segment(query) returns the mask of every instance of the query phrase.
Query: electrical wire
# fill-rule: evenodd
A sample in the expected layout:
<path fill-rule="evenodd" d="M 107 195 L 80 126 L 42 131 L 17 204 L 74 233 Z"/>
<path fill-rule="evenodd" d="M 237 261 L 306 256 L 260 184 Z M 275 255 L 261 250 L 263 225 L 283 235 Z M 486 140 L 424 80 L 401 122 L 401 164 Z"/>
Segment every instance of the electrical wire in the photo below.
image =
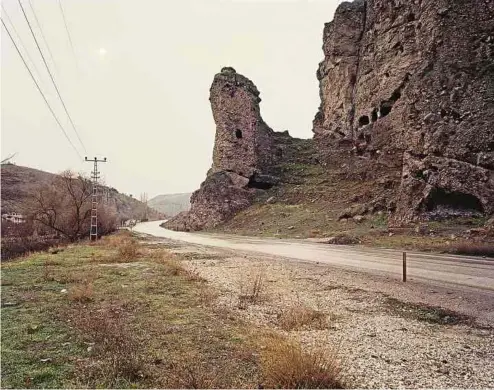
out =
<path fill-rule="evenodd" d="M 62 16 L 64 22 L 65 28 L 68 38 L 71 48 L 73 54 L 77 69 L 79 69 L 77 58 L 72 39 L 69 30 L 67 22 L 63 8 L 61 0 L 59 0 L 59 6 Z M 28 0 L 30 1 L 32 0 Z"/>
<path fill-rule="evenodd" d="M 36 64 L 31 57 L 29 52 L 23 42 L 14 25 L 3 4 L 1 4 L 2 11 L 12 28 L 12 30 L 18 41 L 20 46 L 24 51 L 26 54 L 28 59 L 32 65 L 36 74 L 39 78 L 41 78 L 41 74 L 38 69 L 37 70 Z"/>
<path fill-rule="evenodd" d="M 87 153 L 85 146 L 80 137 L 76 127 L 62 97 L 52 74 L 44 56 L 30 22 L 27 16 L 23 6 L 21 0 L 18 1 L 30 30 L 39 52 L 43 60 L 45 66 L 50 76 L 52 82 L 54 86 L 60 100 L 67 115 L 77 137 L 85 152 Z"/>
<path fill-rule="evenodd" d="M 54 112 L 40 87 L 23 56 L 18 47 L 2 17 L 1 19 L 2 23 L 14 46 L 23 62 L 38 90 L 51 113 L 65 137 L 68 141 L 80 159 L 82 160 L 82 157 L 75 146 L 70 139 L 67 133 L 59 120 Z"/>
<path fill-rule="evenodd" d="M 55 69 L 55 72 L 58 73 L 57 65 L 56 64 L 50 48 L 43 32 L 43 30 L 39 21 L 37 15 L 31 2 L 31 0 L 28 0 L 29 5 L 34 16 L 37 25 L 39 30 L 40 30 L 43 41 L 48 51 L 50 58 Z"/>

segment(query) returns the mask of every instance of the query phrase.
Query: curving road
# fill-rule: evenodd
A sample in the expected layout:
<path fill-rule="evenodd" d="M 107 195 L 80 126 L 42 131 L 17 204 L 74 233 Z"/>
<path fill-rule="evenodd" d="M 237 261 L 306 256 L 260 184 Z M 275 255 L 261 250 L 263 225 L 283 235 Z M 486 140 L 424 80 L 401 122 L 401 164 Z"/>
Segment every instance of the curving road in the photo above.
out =
<path fill-rule="evenodd" d="M 163 221 L 155 221 L 137 224 L 134 231 L 158 237 L 181 241 L 194 244 L 228 249 L 239 251 L 252 252 L 284 257 L 301 261 L 309 261 L 322 263 L 334 266 L 367 272 L 391 275 L 397 278 L 401 278 L 402 268 L 402 252 L 397 250 L 366 248 L 323 244 L 300 240 L 287 240 L 201 233 L 191 233 L 170 231 L 159 226 Z M 494 260 L 471 257 L 407 252 L 407 271 L 408 279 L 420 279 L 432 282 L 445 283 L 494 291 Z"/>

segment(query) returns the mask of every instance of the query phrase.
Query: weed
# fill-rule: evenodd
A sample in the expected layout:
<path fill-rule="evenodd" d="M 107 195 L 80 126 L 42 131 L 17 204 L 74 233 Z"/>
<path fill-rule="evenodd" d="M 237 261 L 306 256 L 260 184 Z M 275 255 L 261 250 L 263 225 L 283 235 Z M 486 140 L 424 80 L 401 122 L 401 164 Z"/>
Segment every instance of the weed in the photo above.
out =
<path fill-rule="evenodd" d="M 336 357 L 333 353 L 326 353 L 320 350 L 309 352 L 302 351 L 300 345 L 288 342 L 279 338 L 274 338 L 269 340 L 267 345 L 261 354 L 261 366 L 263 385 L 264 388 L 316 389 L 323 388 L 342 388 L 340 365 Z"/>
<path fill-rule="evenodd" d="M 248 286 L 241 285 L 241 293 L 239 297 L 239 301 L 238 306 L 241 309 L 245 309 L 248 304 L 254 304 L 258 303 L 263 299 L 262 295 L 264 287 L 264 280 L 263 273 L 261 272 L 256 274 L 256 275 Z"/>

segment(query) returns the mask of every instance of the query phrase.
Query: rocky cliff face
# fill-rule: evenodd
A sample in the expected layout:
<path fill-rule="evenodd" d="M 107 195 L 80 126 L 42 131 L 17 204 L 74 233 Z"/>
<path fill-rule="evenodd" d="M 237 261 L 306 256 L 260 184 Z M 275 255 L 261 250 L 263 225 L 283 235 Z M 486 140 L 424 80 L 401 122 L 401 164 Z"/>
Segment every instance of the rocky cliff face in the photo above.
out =
<path fill-rule="evenodd" d="M 356 0 L 339 5 L 332 22 L 325 24 L 323 36 L 324 60 L 320 63 L 317 75 L 320 82 L 321 104 L 313 122 L 314 142 L 291 139 L 288 134 L 275 132 L 263 122 L 259 109 L 259 91 L 251 81 L 231 68 L 224 68 L 215 77 L 209 94 L 216 128 L 213 164 L 202 187 L 192 195 L 190 212 L 181 214 L 168 223 L 168 227 L 183 230 L 195 230 L 214 227 L 253 203 L 258 193 L 275 185 L 287 183 L 316 161 L 323 166 L 327 176 L 313 182 L 305 178 L 296 185 L 298 195 L 313 193 L 311 202 L 333 199 L 331 214 L 357 201 L 356 209 L 388 212 L 394 225 L 424 219 L 438 219 L 460 216 L 473 217 L 493 214 L 494 205 L 494 0 Z M 343 199 L 340 194 L 357 187 L 359 192 Z M 272 191 L 284 199 L 288 191 Z M 331 186 L 326 191 L 323 186 L 329 182 Z"/>
<path fill-rule="evenodd" d="M 213 227 L 226 220 L 239 211 L 249 206 L 252 202 L 257 190 L 267 189 L 276 184 L 278 179 L 271 175 L 274 166 L 283 156 L 283 140 L 292 138 L 286 134 L 274 132 L 261 118 L 259 105 L 260 101 L 259 92 L 253 82 L 230 67 L 225 67 L 214 78 L 210 91 L 210 99 L 213 115 L 216 125 L 216 134 L 213 155 L 213 164 L 200 188 L 191 196 L 191 210 L 180 214 L 165 225 L 169 228 L 180 230 L 197 230 Z"/>
<path fill-rule="evenodd" d="M 361 173 L 370 181 L 387 174 L 393 184 L 388 196 L 396 201 L 395 222 L 406 222 L 422 217 L 494 213 L 494 1 L 438 0 L 407 1 L 401 0 L 358 0 L 340 5 L 333 21 L 325 25 L 323 43 L 324 59 L 320 64 L 317 75 L 320 82 L 321 105 L 314 121 L 314 138 L 322 159 L 327 164 L 344 164 L 351 170 Z"/>

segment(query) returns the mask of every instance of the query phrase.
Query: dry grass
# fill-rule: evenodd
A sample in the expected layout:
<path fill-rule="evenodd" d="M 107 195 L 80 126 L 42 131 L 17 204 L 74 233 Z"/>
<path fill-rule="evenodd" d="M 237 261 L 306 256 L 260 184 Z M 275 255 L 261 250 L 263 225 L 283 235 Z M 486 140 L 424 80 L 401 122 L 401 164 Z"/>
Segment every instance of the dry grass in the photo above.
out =
<path fill-rule="evenodd" d="M 121 246 L 118 247 L 118 252 L 117 252 L 119 259 L 124 261 L 135 260 L 139 255 L 138 245 L 136 241 L 132 239 L 131 239 L 124 241 Z"/>
<path fill-rule="evenodd" d="M 176 260 L 178 259 L 178 256 L 171 252 L 170 250 L 161 248 L 147 248 L 144 253 L 145 256 L 159 264 L 160 264 L 167 261 Z"/>
<path fill-rule="evenodd" d="M 201 283 L 207 281 L 202 277 L 200 276 L 199 272 L 195 269 L 184 268 L 183 271 L 182 275 L 184 276 L 186 280 L 193 282 L 199 282 Z"/>
<path fill-rule="evenodd" d="M 450 253 L 465 255 L 479 256 L 494 257 L 494 243 L 490 242 L 464 242 L 462 243 L 457 243 L 447 246 L 443 248 L 444 251 Z"/>
<path fill-rule="evenodd" d="M 171 276 L 178 276 L 182 274 L 184 270 L 184 268 L 178 260 L 174 259 L 170 259 L 168 260 L 164 260 L 163 263 L 167 265 L 165 269 L 167 274 Z"/>
<path fill-rule="evenodd" d="M 81 303 L 89 302 L 93 300 L 94 293 L 93 284 L 91 281 L 84 281 L 84 282 L 76 284 L 69 289 L 68 293 L 68 297 L 71 301 L 78 302 L 83 302 Z"/>
<path fill-rule="evenodd" d="M 297 304 L 297 305 L 286 308 L 278 315 L 278 323 L 281 328 L 287 331 L 297 330 L 303 328 L 308 328 L 323 329 L 327 328 L 327 317 L 324 313 L 301 304 Z"/>
<path fill-rule="evenodd" d="M 259 272 L 249 281 L 247 285 L 243 284 L 241 285 L 238 306 L 239 309 L 244 309 L 250 304 L 255 304 L 261 302 L 264 296 L 264 279 L 263 272 Z"/>
<path fill-rule="evenodd" d="M 166 266 L 166 273 L 171 276 L 183 276 L 186 280 L 194 282 L 203 282 L 206 280 L 200 276 L 196 269 L 190 269 L 186 267 L 182 264 L 177 256 L 169 251 L 161 250 L 160 249 L 159 253 L 153 255 L 152 259 L 159 264 L 162 264 Z"/>
<path fill-rule="evenodd" d="M 125 303 L 117 302 L 102 307 L 84 310 L 76 317 L 75 324 L 84 336 L 86 344 L 90 345 L 89 350 L 93 359 L 90 365 L 87 361 L 81 361 L 81 371 L 84 375 L 79 379 L 91 387 L 121 387 L 126 384 L 132 383 L 142 375 L 143 358 L 140 353 L 141 348 L 135 332 L 129 327 L 129 312 L 133 312 L 132 308 L 127 307 Z"/>
<path fill-rule="evenodd" d="M 132 233 L 125 230 L 121 230 L 116 233 L 111 235 L 105 236 L 100 240 L 96 242 L 95 246 L 96 245 L 111 249 L 119 248 L 121 246 L 126 242 L 133 239 Z"/>
<path fill-rule="evenodd" d="M 61 284 L 75 283 L 69 287 L 68 297 L 71 301 L 76 302 L 85 303 L 93 301 L 94 297 L 94 292 L 93 283 L 97 276 L 97 275 L 92 267 L 87 269 L 82 269 L 75 271 L 63 270 L 57 274 L 54 280 Z"/>
<path fill-rule="evenodd" d="M 226 373 L 222 373 L 218 368 L 204 367 L 200 362 L 200 357 L 191 355 L 184 361 L 173 363 L 169 381 L 169 387 L 173 388 L 192 389 L 205 389 L 224 388 L 225 376 Z"/>
<path fill-rule="evenodd" d="M 48 261 L 44 261 L 43 266 L 43 281 L 48 282 L 54 281 L 55 280 L 54 269 L 53 265 L 51 265 Z"/>
<path fill-rule="evenodd" d="M 139 243 L 133 236 L 131 232 L 122 230 L 115 234 L 104 237 L 95 244 L 92 244 L 107 249 L 116 249 L 116 253 L 112 256 L 93 255 L 91 259 L 92 262 L 101 263 L 118 263 L 133 262 L 140 258 L 142 253 L 141 254 Z"/>
<path fill-rule="evenodd" d="M 304 352 L 298 344 L 289 343 L 282 339 L 276 337 L 269 341 L 261 356 L 262 384 L 264 388 L 312 389 L 335 388 L 342 388 L 340 365 L 336 357 L 333 353 L 326 353 L 322 351 Z"/>

